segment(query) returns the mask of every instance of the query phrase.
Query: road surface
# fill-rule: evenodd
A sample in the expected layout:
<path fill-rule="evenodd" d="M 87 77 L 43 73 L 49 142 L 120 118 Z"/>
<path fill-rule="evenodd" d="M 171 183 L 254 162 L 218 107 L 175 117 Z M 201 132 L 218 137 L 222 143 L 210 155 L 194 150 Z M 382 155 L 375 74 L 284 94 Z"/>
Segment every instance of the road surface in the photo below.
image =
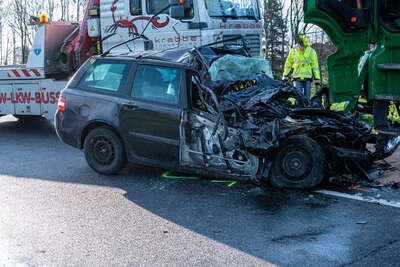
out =
<path fill-rule="evenodd" d="M 60 143 L 51 127 L 43 120 L 18 121 L 10 116 L 0 118 L 0 266 L 168 266 L 400 266 L 400 208 L 322 194 L 310 191 L 264 190 L 247 183 L 219 183 L 204 179 L 174 179 L 163 170 L 130 165 L 118 176 L 104 176 L 94 173 L 87 165 L 81 152 Z M 367 189 L 378 199 L 397 200 L 400 192 L 389 188 Z M 357 189 L 354 195 L 359 195 L 364 192 Z"/>

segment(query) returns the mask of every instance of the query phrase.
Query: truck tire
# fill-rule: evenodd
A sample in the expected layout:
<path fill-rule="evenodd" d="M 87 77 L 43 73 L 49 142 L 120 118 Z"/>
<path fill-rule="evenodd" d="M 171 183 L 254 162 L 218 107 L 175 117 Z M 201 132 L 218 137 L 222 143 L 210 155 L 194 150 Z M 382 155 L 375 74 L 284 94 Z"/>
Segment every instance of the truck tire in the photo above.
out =
<path fill-rule="evenodd" d="M 273 161 L 270 176 L 270 183 L 274 186 L 279 188 L 308 189 L 318 186 L 322 181 L 324 177 L 325 155 L 320 145 L 312 139 L 306 136 L 300 135 L 291 137 L 284 141 L 277 152 L 275 160 Z"/>
<path fill-rule="evenodd" d="M 115 132 L 108 128 L 104 127 L 98 127 L 89 132 L 84 142 L 84 152 L 86 160 L 89 166 L 95 171 L 101 174 L 107 174 L 105 175 L 115 174 L 121 170 L 124 166 L 126 162 L 126 157 L 124 147 L 122 142 L 119 136 Z"/>

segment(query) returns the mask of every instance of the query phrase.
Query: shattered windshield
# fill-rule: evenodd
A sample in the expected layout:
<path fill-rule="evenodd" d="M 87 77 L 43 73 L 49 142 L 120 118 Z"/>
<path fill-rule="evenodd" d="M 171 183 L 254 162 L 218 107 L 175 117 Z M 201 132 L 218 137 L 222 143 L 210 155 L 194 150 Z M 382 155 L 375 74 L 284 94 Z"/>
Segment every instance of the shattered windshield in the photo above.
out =
<path fill-rule="evenodd" d="M 241 18 L 258 19 L 260 18 L 257 0 L 232 0 L 228 1 L 222 0 L 205 0 L 206 7 L 210 16 L 213 17 Z"/>

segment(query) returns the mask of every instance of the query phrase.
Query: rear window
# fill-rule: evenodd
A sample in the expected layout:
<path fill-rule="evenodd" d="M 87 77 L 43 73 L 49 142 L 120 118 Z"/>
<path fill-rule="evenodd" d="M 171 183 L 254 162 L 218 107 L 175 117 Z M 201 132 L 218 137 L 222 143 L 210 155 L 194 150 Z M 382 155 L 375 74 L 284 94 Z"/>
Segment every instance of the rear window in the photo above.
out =
<path fill-rule="evenodd" d="M 124 77 L 127 77 L 128 65 L 127 63 L 100 62 L 99 62 L 95 62 L 94 64 L 89 66 L 84 76 L 80 82 L 78 87 L 85 89 L 89 89 L 102 90 L 112 92 L 117 92 L 121 89 Z"/>

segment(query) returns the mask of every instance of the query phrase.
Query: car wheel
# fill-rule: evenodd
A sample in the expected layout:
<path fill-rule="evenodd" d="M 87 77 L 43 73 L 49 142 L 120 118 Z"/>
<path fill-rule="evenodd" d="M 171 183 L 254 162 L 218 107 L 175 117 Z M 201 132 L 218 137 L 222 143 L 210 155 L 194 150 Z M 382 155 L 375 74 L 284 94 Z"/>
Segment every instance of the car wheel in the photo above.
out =
<path fill-rule="evenodd" d="M 89 133 L 85 139 L 84 144 L 84 152 L 86 160 L 88 164 L 92 169 L 101 174 L 114 174 L 121 170 L 124 166 L 126 161 L 125 153 L 122 141 L 117 134 L 113 131 L 104 127 L 96 128 Z"/>
<path fill-rule="evenodd" d="M 280 188 L 308 189 L 318 186 L 322 181 L 324 177 L 324 169 L 325 155 L 320 145 L 312 139 L 306 136 L 293 136 L 284 141 L 278 151 L 272 166 L 270 177 L 270 183 L 274 186 Z"/>

